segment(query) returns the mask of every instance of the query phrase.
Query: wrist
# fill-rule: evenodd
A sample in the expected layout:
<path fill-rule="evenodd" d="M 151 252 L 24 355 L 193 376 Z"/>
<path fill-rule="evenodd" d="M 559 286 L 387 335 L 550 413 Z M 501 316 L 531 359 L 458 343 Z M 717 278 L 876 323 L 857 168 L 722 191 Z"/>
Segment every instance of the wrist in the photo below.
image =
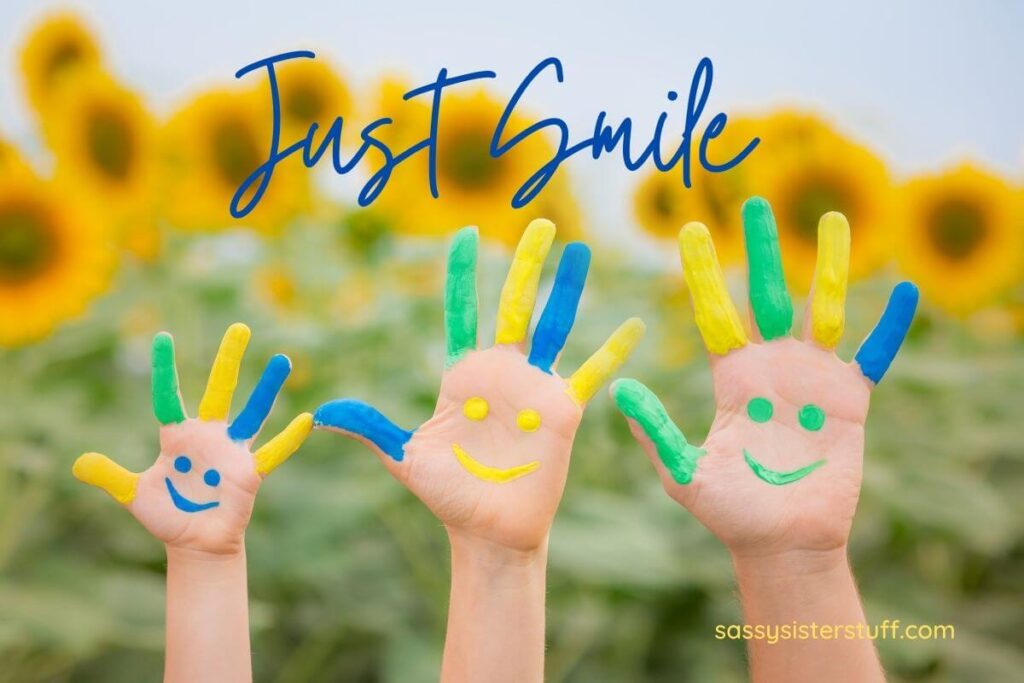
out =
<path fill-rule="evenodd" d="M 246 564 L 246 558 L 244 547 L 237 551 L 226 553 L 219 553 L 167 545 L 166 550 L 168 566 L 168 570 L 182 576 L 200 578 L 206 581 L 231 580 L 237 578 L 240 572 L 244 576 Z"/>
<path fill-rule="evenodd" d="M 827 550 L 813 550 L 797 549 L 765 553 L 753 553 L 746 551 L 731 551 L 732 561 L 738 576 L 768 580 L 801 579 L 812 579 L 816 577 L 822 577 L 849 570 L 846 544 Z"/>
<path fill-rule="evenodd" d="M 453 570 L 479 570 L 484 574 L 490 576 L 542 573 L 546 570 L 547 556 L 547 538 L 539 546 L 529 549 L 511 548 L 486 539 L 450 530 L 449 537 Z"/>

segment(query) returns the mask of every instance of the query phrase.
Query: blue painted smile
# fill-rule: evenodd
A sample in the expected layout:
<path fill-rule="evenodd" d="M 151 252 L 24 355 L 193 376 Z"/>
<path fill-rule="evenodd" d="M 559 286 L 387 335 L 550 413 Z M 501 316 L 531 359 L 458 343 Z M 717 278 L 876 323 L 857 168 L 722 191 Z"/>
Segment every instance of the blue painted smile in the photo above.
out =
<path fill-rule="evenodd" d="M 183 496 L 178 492 L 169 478 L 165 476 L 165 482 L 172 501 L 178 509 L 188 513 L 194 513 L 213 508 L 219 506 L 219 501 L 214 501 L 206 503 L 197 503 Z"/>

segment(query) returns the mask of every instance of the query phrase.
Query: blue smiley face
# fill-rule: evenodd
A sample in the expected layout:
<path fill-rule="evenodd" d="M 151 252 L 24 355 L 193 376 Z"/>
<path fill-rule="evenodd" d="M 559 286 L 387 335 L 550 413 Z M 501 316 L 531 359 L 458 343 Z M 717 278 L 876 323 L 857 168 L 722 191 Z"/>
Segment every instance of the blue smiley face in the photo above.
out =
<path fill-rule="evenodd" d="M 165 477 L 165 482 L 172 502 L 178 509 L 188 513 L 198 512 L 219 506 L 219 501 L 213 501 L 205 503 L 197 503 L 180 494 L 169 477 Z M 192 460 L 184 455 L 180 455 L 175 458 L 173 466 L 176 471 L 183 474 L 188 474 L 192 468 Z M 203 475 L 203 482 L 210 487 L 215 487 L 219 485 L 221 479 L 220 474 L 216 469 L 210 468 Z"/>

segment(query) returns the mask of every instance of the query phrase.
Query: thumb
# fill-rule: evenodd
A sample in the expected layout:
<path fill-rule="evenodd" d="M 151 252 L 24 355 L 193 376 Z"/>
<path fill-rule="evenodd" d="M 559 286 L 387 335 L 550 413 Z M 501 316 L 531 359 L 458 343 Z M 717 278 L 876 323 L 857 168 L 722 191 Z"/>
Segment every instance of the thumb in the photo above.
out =
<path fill-rule="evenodd" d="M 314 429 L 334 431 L 359 441 L 368 446 L 395 477 L 401 479 L 399 475 L 402 470 L 405 457 L 405 446 L 413 436 L 413 432 L 400 428 L 375 408 L 361 401 L 353 399 L 338 399 L 324 404 L 318 408 L 313 417 Z"/>
<path fill-rule="evenodd" d="M 135 498 L 137 486 L 140 475 L 130 471 L 115 462 L 107 456 L 93 452 L 83 454 L 77 458 L 72 468 L 72 473 L 78 480 L 103 490 L 122 505 L 128 505 Z"/>

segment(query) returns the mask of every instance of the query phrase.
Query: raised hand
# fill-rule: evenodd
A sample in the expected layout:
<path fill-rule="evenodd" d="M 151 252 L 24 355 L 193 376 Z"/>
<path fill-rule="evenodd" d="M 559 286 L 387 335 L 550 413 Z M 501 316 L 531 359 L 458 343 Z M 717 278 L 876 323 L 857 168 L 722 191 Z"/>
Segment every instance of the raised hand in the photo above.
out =
<path fill-rule="evenodd" d="M 408 487 L 452 530 L 511 549 L 532 550 L 543 544 L 565 485 L 572 443 L 586 404 L 600 386 L 623 362 L 644 334 L 643 322 L 632 318 L 619 327 L 599 350 L 566 380 L 553 370 L 573 323 L 589 265 L 589 249 L 579 242 L 567 245 L 560 261 L 551 295 L 536 327 L 528 356 L 524 348 L 543 266 L 556 230 L 551 222 L 537 219 L 528 226 L 519 244 L 501 294 L 495 345 L 482 351 L 478 348 L 476 274 L 478 239 L 476 228 L 465 228 L 456 234 L 450 250 L 445 301 L 447 356 L 434 416 L 415 430 L 403 430 L 367 404 L 351 399 L 332 401 L 316 410 L 315 427 L 344 433 L 370 445 L 393 476 Z"/>
<path fill-rule="evenodd" d="M 800 338 L 791 337 L 793 310 L 785 285 L 775 222 L 767 201 L 753 197 L 743 205 L 743 219 L 749 269 L 749 293 L 754 332 L 750 340 L 728 294 L 707 227 L 695 222 L 683 227 L 679 239 L 685 276 L 692 298 L 696 321 L 709 352 L 717 412 L 708 437 L 700 448 L 690 444 L 651 391 L 635 380 L 619 380 L 612 385 L 611 394 L 661 476 L 666 491 L 716 534 L 734 553 L 764 555 L 791 550 L 832 550 L 845 545 L 861 488 L 865 423 L 871 390 L 882 378 L 901 345 L 914 314 L 919 294 L 910 282 L 897 285 L 879 322 L 850 363 L 837 358 L 833 350 L 843 333 L 850 241 L 848 221 L 839 213 L 828 213 L 820 219 L 815 277 Z"/>
<path fill-rule="evenodd" d="M 162 331 L 154 337 L 152 348 L 152 396 L 155 416 L 160 423 L 160 452 L 154 465 L 140 474 L 131 472 L 102 454 L 88 452 L 77 459 L 72 470 L 77 479 L 102 489 L 130 511 L 149 532 L 171 547 L 225 555 L 240 551 L 257 491 L 263 478 L 290 456 L 303 442 L 313 426 L 310 413 L 299 414 L 285 429 L 253 453 L 251 447 L 292 367 L 283 354 L 272 357 L 242 412 L 228 425 L 227 420 L 243 354 L 251 334 L 248 327 L 238 322 L 228 329 L 218 351 L 196 419 L 186 416 L 178 386 L 172 336 Z"/>

